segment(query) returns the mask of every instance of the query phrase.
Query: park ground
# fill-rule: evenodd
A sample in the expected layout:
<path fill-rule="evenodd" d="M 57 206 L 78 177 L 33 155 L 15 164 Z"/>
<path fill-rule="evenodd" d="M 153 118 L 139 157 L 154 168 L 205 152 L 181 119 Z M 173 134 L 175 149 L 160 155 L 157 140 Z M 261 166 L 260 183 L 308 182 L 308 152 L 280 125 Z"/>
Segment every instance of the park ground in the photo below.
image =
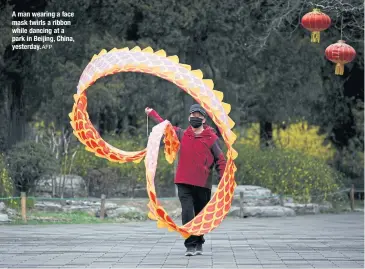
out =
<path fill-rule="evenodd" d="M 314 215 L 283 218 L 255 218 L 237 219 L 227 218 L 218 229 L 206 235 L 206 242 L 203 256 L 185 257 L 184 252 L 183 240 L 177 233 L 171 233 L 164 229 L 158 229 L 154 221 L 121 223 L 85 224 L 22 225 L 0 226 L 0 268 L 187 268 L 364 268 L 364 214 L 360 212 L 352 213 Z"/>

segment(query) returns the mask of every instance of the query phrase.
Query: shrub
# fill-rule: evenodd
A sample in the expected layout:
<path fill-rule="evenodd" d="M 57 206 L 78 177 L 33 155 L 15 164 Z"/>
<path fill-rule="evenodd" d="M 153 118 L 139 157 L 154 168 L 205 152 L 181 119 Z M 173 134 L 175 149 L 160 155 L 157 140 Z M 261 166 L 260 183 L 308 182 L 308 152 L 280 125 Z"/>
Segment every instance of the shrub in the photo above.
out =
<path fill-rule="evenodd" d="M 7 200 L 5 204 L 10 208 L 16 209 L 17 210 L 21 210 L 21 199 L 19 198 L 13 198 L 15 199 L 11 199 Z M 33 198 L 27 198 L 26 201 L 26 208 L 29 209 L 33 209 L 35 204 L 35 199 Z"/>
<path fill-rule="evenodd" d="M 12 197 L 15 193 L 14 189 L 14 185 L 10 176 L 8 170 L 7 166 L 5 162 L 5 157 L 2 153 L 0 156 L 0 197 L 7 198 Z M 3 202 L 9 207 L 16 207 L 17 204 L 19 204 L 17 199 L 7 199 Z"/>
<path fill-rule="evenodd" d="M 5 162 L 5 157 L 2 153 L 0 156 L 0 197 L 9 197 L 13 196 L 14 192 L 14 186 L 10 176 L 8 170 L 7 166 Z"/>
<path fill-rule="evenodd" d="M 10 151 L 8 155 L 9 167 L 10 174 L 14 184 L 17 190 L 27 192 L 33 188 L 38 180 L 43 176 L 54 172 L 58 169 L 58 165 L 57 161 L 53 156 L 49 149 L 44 146 L 43 144 L 32 141 L 24 141 L 15 145 Z"/>
<path fill-rule="evenodd" d="M 248 184 L 257 185 L 271 189 L 275 193 L 292 196 L 296 200 L 300 202 L 310 202 L 322 200 L 327 200 L 330 194 L 339 190 L 342 176 L 323 161 L 294 150 L 276 149 L 278 148 L 262 150 L 254 146 L 240 143 L 236 148 L 239 154 L 236 163 L 238 169 L 236 178 L 239 184 Z"/>
<path fill-rule="evenodd" d="M 351 139 L 348 146 L 343 148 L 339 150 L 334 159 L 332 163 L 335 168 L 339 171 L 345 174 L 348 178 L 348 187 L 351 183 L 355 184 L 355 188 L 364 188 L 364 155 L 363 148 L 355 143 L 354 139 Z"/>
<path fill-rule="evenodd" d="M 329 160 L 333 158 L 335 153 L 334 147 L 329 143 L 326 144 L 326 135 L 319 135 L 319 126 L 311 126 L 306 122 L 300 122 L 287 125 L 285 130 L 274 124 L 273 127 L 273 140 L 276 147 L 284 149 L 293 149 L 304 153 L 307 155 L 322 159 L 323 160 Z M 259 147 L 259 129 L 260 127 L 258 123 L 254 123 L 251 127 L 245 130 L 245 134 L 240 140 L 241 143 Z"/>
<path fill-rule="evenodd" d="M 140 163 L 130 163 L 120 164 L 116 163 L 108 162 L 108 167 L 116 167 L 119 169 L 121 177 L 125 180 L 129 180 L 132 186 L 131 187 L 135 186 L 138 184 L 145 185 L 146 179 L 146 171 L 144 161 L 143 159 Z M 169 164 L 166 160 L 163 147 L 161 147 L 159 152 L 157 170 L 155 176 L 155 185 L 157 190 L 159 186 L 165 186 L 171 184 L 173 185 L 174 171 L 174 166 Z M 112 137 L 108 138 L 108 142 L 112 145 L 118 148 L 123 150 L 134 151 L 144 149 L 147 145 L 147 141 L 140 134 L 138 137 L 134 136 L 132 137 L 128 135 L 123 135 L 119 137 Z"/>
<path fill-rule="evenodd" d="M 146 179 L 144 159 L 139 163 L 122 163 L 110 162 L 105 159 L 97 157 L 92 153 L 85 150 L 81 145 L 75 157 L 74 166 L 79 175 L 90 181 L 89 183 L 100 184 L 99 188 L 111 188 L 111 185 L 122 184 L 128 185 L 133 190 L 138 185 L 145 185 Z M 141 136 L 133 136 L 122 134 L 124 135 L 106 135 L 103 137 L 106 142 L 119 149 L 126 151 L 137 151 L 146 147 L 146 139 Z M 155 180 L 156 189 L 160 186 L 173 185 L 173 179 L 174 165 L 169 165 L 165 158 L 162 146 L 161 147 L 158 160 L 158 165 Z M 98 180 L 94 180 L 96 173 L 100 175 Z M 120 178 L 118 184 L 116 177 Z"/>

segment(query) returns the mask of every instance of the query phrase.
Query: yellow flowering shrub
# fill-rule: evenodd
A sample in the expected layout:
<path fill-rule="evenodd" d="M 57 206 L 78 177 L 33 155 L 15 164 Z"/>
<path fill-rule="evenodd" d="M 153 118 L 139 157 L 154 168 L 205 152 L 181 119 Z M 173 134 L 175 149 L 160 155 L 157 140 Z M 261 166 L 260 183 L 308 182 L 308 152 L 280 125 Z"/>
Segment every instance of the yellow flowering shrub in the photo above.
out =
<path fill-rule="evenodd" d="M 4 156 L 0 155 L 0 197 L 10 197 L 12 196 L 14 191 L 14 187 L 8 172 L 8 170 L 5 164 L 4 160 Z"/>
<path fill-rule="evenodd" d="M 5 163 L 5 156 L 1 154 L 0 157 L 0 197 L 3 198 L 8 198 L 13 196 L 14 192 L 14 186 L 12 181 Z M 9 206 L 14 207 L 19 202 L 15 199 L 10 199 L 8 200 L 4 200 L 5 203 Z"/>
<path fill-rule="evenodd" d="M 325 146 L 325 135 L 319 135 L 319 126 L 310 126 L 306 121 L 288 125 L 285 130 L 273 124 L 273 139 L 275 147 L 283 149 L 293 149 L 304 153 L 304 154 L 325 160 L 329 160 L 333 158 L 335 153 L 334 147 L 329 143 Z M 245 130 L 243 135 L 238 142 L 248 145 L 259 147 L 260 140 L 259 133 L 260 124 L 256 123 L 249 128 Z"/>

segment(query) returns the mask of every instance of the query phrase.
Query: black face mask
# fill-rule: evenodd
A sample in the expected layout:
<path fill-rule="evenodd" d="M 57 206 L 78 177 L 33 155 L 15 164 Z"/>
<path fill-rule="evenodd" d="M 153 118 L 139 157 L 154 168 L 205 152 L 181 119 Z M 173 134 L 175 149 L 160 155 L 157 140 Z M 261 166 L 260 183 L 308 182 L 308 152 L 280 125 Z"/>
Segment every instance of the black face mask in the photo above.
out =
<path fill-rule="evenodd" d="M 203 119 L 198 117 L 190 117 L 190 121 L 189 121 L 191 126 L 194 128 L 199 128 L 203 123 Z"/>

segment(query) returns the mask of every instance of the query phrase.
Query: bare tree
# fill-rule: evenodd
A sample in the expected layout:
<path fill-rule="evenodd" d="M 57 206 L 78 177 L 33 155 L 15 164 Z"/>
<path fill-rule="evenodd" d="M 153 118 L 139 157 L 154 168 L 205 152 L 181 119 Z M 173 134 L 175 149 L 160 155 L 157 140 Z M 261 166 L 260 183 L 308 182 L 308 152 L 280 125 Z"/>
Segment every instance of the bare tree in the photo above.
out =
<path fill-rule="evenodd" d="M 45 127 L 44 122 L 40 122 L 35 124 L 36 131 L 35 140 L 37 143 L 41 143 L 47 146 L 52 154 L 61 164 L 61 179 L 58 183 L 55 175 L 52 175 L 52 196 L 60 195 L 61 198 L 63 198 L 66 184 L 66 175 L 72 173 L 72 168 L 73 162 L 77 152 L 77 150 L 73 152 L 70 151 L 70 146 L 72 134 L 67 128 L 62 131 L 57 131 L 53 123 L 52 123 Z M 73 182 L 71 182 L 72 194 L 73 192 Z"/>

